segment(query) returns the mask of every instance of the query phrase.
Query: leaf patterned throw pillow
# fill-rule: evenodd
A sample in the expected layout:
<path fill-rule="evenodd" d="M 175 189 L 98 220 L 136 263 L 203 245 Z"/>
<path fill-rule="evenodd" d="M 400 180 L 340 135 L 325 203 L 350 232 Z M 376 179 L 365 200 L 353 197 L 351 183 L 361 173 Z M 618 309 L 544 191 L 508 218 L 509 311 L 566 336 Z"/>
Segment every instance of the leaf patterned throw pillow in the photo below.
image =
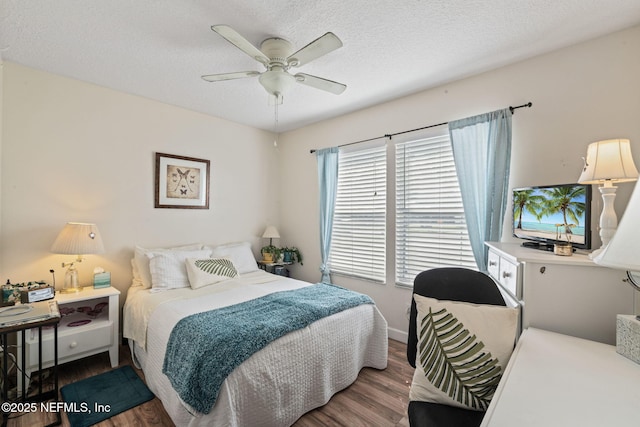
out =
<path fill-rule="evenodd" d="M 238 271 L 230 259 L 224 258 L 190 258 L 186 260 L 187 272 L 191 288 L 196 289 L 224 281 L 238 276 Z"/>
<path fill-rule="evenodd" d="M 418 315 L 416 320 L 417 324 L 418 344 L 416 360 L 416 367 L 410 391 L 410 400 L 440 403 L 480 411 L 486 411 L 514 348 L 518 314 L 518 309 L 500 306 L 471 304 L 462 302 L 445 301 L 414 295 Z"/>

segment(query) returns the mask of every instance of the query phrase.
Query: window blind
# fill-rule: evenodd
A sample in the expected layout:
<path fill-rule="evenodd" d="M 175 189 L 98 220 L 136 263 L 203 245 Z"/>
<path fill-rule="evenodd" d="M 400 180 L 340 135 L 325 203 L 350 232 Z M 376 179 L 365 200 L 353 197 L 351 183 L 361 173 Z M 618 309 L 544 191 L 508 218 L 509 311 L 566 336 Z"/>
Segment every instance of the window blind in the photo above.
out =
<path fill-rule="evenodd" d="M 381 282 L 385 281 L 385 267 L 386 199 L 386 145 L 354 151 L 340 151 L 337 193 L 332 234 L 332 240 L 329 260 L 332 273 L 342 274 Z"/>
<path fill-rule="evenodd" d="M 458 266 L 477 269 L 469 241 L 462 203 L 449 136 L 445 135 L 396 144 L 396 284 L 412 286 L 414 278 L 419 272 L 433 268 L 449 266 Z"/>

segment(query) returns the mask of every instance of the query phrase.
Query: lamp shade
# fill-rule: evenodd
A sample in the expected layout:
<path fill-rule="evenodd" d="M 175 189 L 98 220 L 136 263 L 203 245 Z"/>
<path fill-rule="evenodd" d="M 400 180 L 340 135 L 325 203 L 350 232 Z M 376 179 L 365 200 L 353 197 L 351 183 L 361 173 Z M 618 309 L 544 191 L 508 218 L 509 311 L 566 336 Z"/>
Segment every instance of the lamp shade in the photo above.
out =
<path fill-rule="evenodd" d="M 589 144 L 585 161 L 585 165 L 578 181 L 579 183 L 590 184 L 597 184 L 606 181 L 623 182 L 637 180 L 639 174 L 634 163 L 631 153 L 630 142 L 628 139 L 610 139 Z"/>
<path fill-rule="evenodd" d="M 64 227 L 55 240 L 51 248 L 51 252 L 59 254 L 65 254 L 78 255 L 104 253 L 104 248 L 103 241 L 96 225 L 88 223 L 81 223 L 69 222 Z"/>
<path fill-rule="evenodd" d="M 633 192 L 624 214 L 618 226 L 617 231 L 611 240 L 593 260 L 597 263 L 612 268 L 640 272 L 640 256 L 638 255 L 640 251 L 640 228 L 637 223 L 638 218 L 640 218 L 640 185 L 636 184 L 635 188 Z"/>
<path fill-rule="evenodd" d="M 268 226 L 262 236 L 264 238 L 280 238 L 280 236 L 278 230 L 273 226 Z"/>

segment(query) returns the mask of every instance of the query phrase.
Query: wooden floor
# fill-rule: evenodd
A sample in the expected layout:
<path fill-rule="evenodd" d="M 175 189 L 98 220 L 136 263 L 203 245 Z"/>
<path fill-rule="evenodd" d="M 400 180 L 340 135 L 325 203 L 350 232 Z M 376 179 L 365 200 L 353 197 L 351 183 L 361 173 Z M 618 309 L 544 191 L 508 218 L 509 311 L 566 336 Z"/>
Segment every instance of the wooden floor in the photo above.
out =
<path fill-rule="evenodd" d="M 319 426 L 377 426 L 381 427 L 392 426 L 408 426 L 406 411 L 408 403 L 408 396 L 413 370 L 406 361 L 406 345 L 397 341 L 389 340 L 389 352 L 388 367 L 383 371 L 364 367 L 357 380 L 351 386 L 335 395 L 327 404 L 304 415 L 293 425 L 296 427 Z M 158 398 L 154 399 L 96 425 L 100 427 L 115 426 L 170 426 L 174 425 Z M 59 369 L 59 386 L 107 371 L 111 369 L 107 352 L 99 355 L 61 365 Z M 36 411 L 36 413 L 12 414 L 8 423 L 9 427 L 30 427 L 47 425 L 55 420 L 55 415 Z M 133 366 L 128 347 L 120 346 L 120 366 L 127 365 Z M 62 413 L 62 426 L 69 426 L 66 415 Z M 144 374 L 134 367 L 137 373 L 144 379 Z"/>

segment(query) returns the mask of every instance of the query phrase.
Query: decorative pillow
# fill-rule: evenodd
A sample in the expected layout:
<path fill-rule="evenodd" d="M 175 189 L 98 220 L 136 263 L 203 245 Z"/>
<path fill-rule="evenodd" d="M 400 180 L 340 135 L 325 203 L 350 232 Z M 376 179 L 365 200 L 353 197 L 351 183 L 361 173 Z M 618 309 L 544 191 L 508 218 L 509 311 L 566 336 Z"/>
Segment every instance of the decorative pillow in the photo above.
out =
<path fill-rule="evenodd" d="M 238 273 L 232 261 L 226 258 L 187 258 L 186 263 L 187 275 L 191 288 L 196 289 L 205 286 L 221 282 L 238 276 Z"/>
<path fill-rule="evenodd" d="M 197 243 L 199 244 L 193 244 L 175 247 L 165 248 L 145 248 L 138 246 L 135 247 L 134 253 L 134 257 L 132 261 L 133 279 L 135 285 L 141 283 L 144 288 L 149 288 L 152 286 L 152 282 L 149 265 L 151 257 L 147 256 L 149 254 L 155 254 L 163 252 L 178 250 L 202 250 L 204 245 Z"/>
<path fill-rule="evenodd" d="M 489 404 L 514 348 L 518 316 L 518 309 L 501 306 L 483 305 L 450 301 L 441 301 L 414 294 L 417 312 L 418 349 L 416 359 L 416 368 L 411 386 L 409 399 L 413 401 L 424 401 L 445 404 L 480 411 L 486 410 Z"/>
<path fill-rule="evenodd" d="M 171 251 L 166 251 L 155 254 L 151 253 L 146 255 L 150 258 L 149 265 L 153 292 L 172 289 L 182 288 L 190 286 L 186 269 L 185 261 L 189 258 L 208 258 L 211 254 L 210 250 L 188 251 L 183 251 L 173 250 Z"/>
<path fill-rule="evenodd" d="M 215 247 L 213 250 L 212 257 L 217 258 L 226 258 L 230 259 L 236 268 L 239 274 L 244 274 L 258 270 L 257 263 L 249 242 L 243 242 L 239 243 L 232 243 Z"/>

